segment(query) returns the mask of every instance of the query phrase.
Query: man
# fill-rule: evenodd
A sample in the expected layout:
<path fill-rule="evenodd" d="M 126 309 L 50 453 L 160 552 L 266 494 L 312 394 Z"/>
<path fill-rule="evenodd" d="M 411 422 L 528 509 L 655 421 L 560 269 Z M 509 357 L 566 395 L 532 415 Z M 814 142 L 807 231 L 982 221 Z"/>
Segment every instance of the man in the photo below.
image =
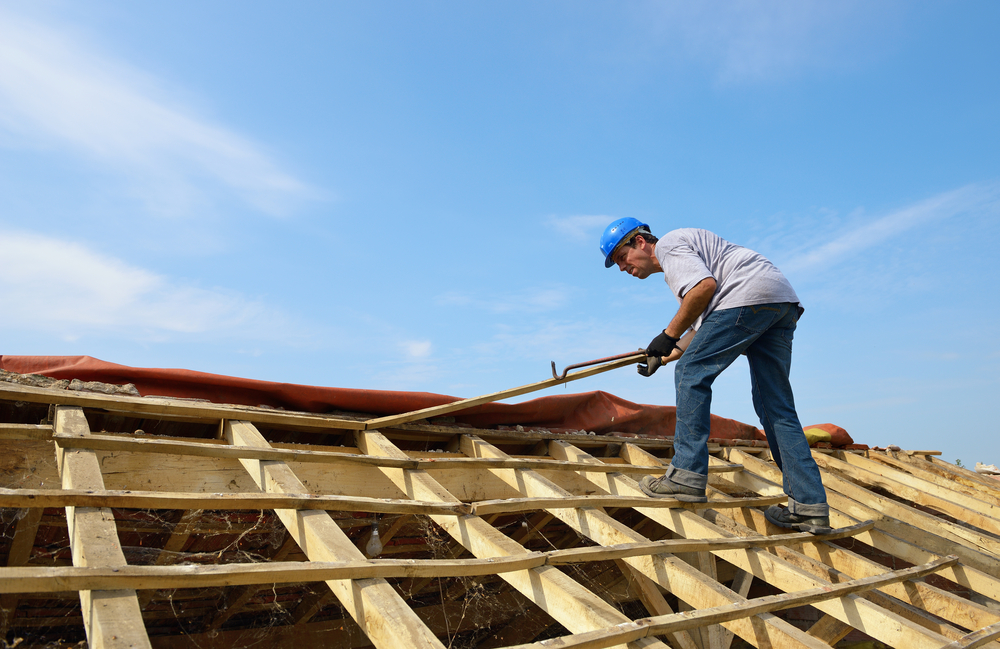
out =
<path fill-rule="evenodd" d="M 731 243 L 704 229 L 677 229 L 657 239 L 646 224 L 628 217 L 611 222 L 599 242 L 607 267 L 614 265 L 640 280 L 661 271 L 680 305 L 672 320 L 646 347 L 647 363 L 638 367 L 640 375 L 651 376 L 660 366 L 675 359 L 676 413 L 674 456 L 664 476 L 659 478 L 645 477 L 640 486 L 651 497 L 672 497 L 685 502 L 706 502 L 712 384 L 719 374 L 741 355 L 746 355 L 750 367 L 753 403 L 768 440 L 772 456 L 783 474 L 783 488 L 788 497 L 788 507 L 771 506 L 765 513 L 767 520 L 780 527 L 815 533 L 829 532 L 829 511 L 821 478 L 796 412 L 789 377 L 793 332 L 803 310 L 790 283 L 770 261 L 756 252 Z"/>

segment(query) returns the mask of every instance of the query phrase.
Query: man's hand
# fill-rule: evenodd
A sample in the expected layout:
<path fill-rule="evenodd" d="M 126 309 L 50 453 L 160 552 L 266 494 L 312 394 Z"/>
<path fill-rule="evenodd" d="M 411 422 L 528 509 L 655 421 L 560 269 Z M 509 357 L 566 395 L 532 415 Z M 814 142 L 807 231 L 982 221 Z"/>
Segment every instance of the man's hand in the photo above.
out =
<path fill-rule="evenodd" d="M 648 357 L 668 357 L 677 346 L 678 339 L 667 335 L 665 331 L 661 331 L 649 344 L 645 350 Z"/>
<path fill-rule="evenodd" d="M 661 331 L 650 343 L 645 350 L 647 354 L 646 365 L 640 364 L 637 367 L 638 373 L 645 377 L 652 376 L 663 363 L 663 358 L 669 357 L 677 345 L 678 339 L 667 335 L 665 331 Z"/>
<path fill-rule="evenodd" d="M 637 370 L 639 374 L 645 377 L 652 376 L 662 364 L 661 356 L 647 356 L 646 360 L 646 364 L 637 364 Z"/>

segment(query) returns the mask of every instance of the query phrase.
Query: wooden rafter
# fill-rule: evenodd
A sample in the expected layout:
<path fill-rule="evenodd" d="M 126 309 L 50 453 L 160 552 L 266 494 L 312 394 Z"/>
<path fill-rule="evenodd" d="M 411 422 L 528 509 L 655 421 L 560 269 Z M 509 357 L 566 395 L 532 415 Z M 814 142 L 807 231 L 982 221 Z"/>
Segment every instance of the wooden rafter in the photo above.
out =
<path fill-rule="evenodd" d="M 503 574 L 507 582 L 571 631 L 580 632 L 628 622 L 626 617 L 555 567 L 545 566 Z M 475 514 L 458 518 L 430 516 L 438 525 L 476 556 L 487 557 L 522 555 L 528 553 L 522 546 L 503 535 Z M 415 499 L 438 500 L 446 502 L 457 500 L 424 471 L 384 468 L 383 472 L 408 496 Z M 384 455 L 390 457 L 406 457 L 403 453 L 382 434 L 374 431 L 357 433 L 358 445 L 370 455 Z M 660 647 L 663 643 L 650 639 L 643 639 L 631 645 L 635 647 Z"/>
<path fill-rule="evenodd" d="M 444 647 L 441 643 L 404 602 L 388 583 L 382 578 L 331 579 L 326 582 L 356 622 L 377 647 L 388 649 L 400 647 Z M 304 553 L 313 561 L 364 560 L 364 556 L 334 522 L 326 512 L 310 510 L 278 509 L 276 513 Z M 307 493 L 307 489 L 284 462 L 247 459 L 241 461 L 262 491 L 285 493 Z M 268 448 L 269 444 L 251 423 L 227 421 L 224 432 L 230 444 Z"/>
<path fill-rule="evenodd" d="M 150 647 L 135 589 L 115 590 L 80 590 L 80 599 L 89 646 L 95 649 L 125 647 Z M 119 540 L 113 513 L 108 508 L 66 507 L 66 516 L 74 565 L 80 567 L 120 568 L 127 565 Z M 98 459 L 93 451 L 57 448 L 57 459 L 64 489 L 104 490 L 104 484 Z M 81 408 L 57 406 L 55 410 L 54 426 L 56 431 L 85 435 L 89 433 L 89 425 Z"/>
<path fill-rule="evenodd" d="M 856 595 L 849 595 L 843 598 L 814 603 L 814 607 L 839 619 L 890 645 L 936 649 L 947 642 L 947 638 L 919 626 Z M 786 592 L 832 585 L 828 581 L 822 580 L 763 550 L 748 549 L 735 551 L 718 551 L 714 553 L 721 558 Z M 712 538 L 733 536 L 730 532 L 690 512 L 679 510 L 658 510 L 639 508 L 642 512 L 682 536 L 696 536 Z M 604 475 L 586 474 L 588 480 L 605 491 L 620 493 L 639 491 L 637 483 L 627 476 L 611 474 Z M 556 458 L 580 461 L 590 456 L 569 445 L 555 442 L 550 445 Z M 735 527 L 743 527 L 730 519 L 730 524 Z M 753 530 L 745 530 L 749 534 L 754 534 Z"/>

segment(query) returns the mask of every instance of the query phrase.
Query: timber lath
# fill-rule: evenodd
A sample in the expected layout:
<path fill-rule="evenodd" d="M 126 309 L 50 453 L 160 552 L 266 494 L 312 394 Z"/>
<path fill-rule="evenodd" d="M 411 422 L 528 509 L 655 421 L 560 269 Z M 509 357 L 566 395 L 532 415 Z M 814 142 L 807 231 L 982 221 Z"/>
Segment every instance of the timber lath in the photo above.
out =
<path fill-rule="evenodd" d="M 359 413 L 331 416 L 166 399 L 147 399 L 4 384 L 0 386 L 0 511 L 4 530 L 0 548 L 0 641 L 20 647 L 153 647 L 158 648 L 301 647 L 675 647 L 685 649 L 748 647 L 826 647 L 866 639 L 901 649 L 1000 646 L 1000 483 L 941 461 L 931 452 L 814 450 L 831 503 L 833 532 L 821 537 L 774 528 L 765 521 L 762 509 L 784 501 L 780 473 L 760 445 L 712 446 L 708 504 L 646 498 L 636 481 L 662 472 L 672 453 L 670 439 L 474 429 L 429 424 L 411 416 L 384 417 L 379 428 Z"/>

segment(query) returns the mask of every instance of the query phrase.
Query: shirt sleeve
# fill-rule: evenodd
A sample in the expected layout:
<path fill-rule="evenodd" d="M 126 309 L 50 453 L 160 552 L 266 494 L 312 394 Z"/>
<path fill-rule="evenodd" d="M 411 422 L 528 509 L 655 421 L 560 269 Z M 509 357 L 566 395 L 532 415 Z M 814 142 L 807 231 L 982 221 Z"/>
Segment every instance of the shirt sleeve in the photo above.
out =
<path fill-rule="evenodd" d="M 677 243 L 665 251 L 664 260 L 665 264 L 661 262 L 669 286 L 679 300 L 692 288 L 706 278 L 715 278 L 704 261 L 692 247 L 686 243 Z"/>

